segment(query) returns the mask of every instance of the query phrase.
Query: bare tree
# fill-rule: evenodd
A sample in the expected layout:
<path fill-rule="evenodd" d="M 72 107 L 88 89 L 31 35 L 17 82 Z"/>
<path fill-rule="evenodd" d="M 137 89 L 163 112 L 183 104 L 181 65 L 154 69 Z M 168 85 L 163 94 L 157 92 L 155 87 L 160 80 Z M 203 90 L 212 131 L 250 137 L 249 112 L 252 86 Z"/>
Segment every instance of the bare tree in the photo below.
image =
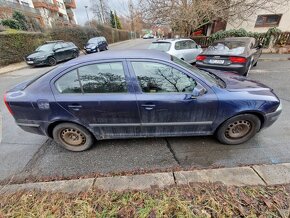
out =
<path fill-rule="evenodd" d="M 217 19 L 227 21 L 231 18 L 232 19 L 246 20 L 258 10 L 262 9 L 273 12 L 274 8 L 288 5 L 289 0 L 139 0 L 139 10 L 142 11 L 143 17 L 149 22 L 153 24 L 168 24 L 177 32 L 183 35 L 189 35 L 193 30 L 212 22 Z"/>
<path fill-rule="evenodd" d="M 101 0 L 91 0 L 91 11 L 93 12 L 94 16 L 93 18 L 99 22 L 99 23 L 108 24 L 109 22 L 109 15 L 110 11 L 108 6 L 107 1 Z"/>

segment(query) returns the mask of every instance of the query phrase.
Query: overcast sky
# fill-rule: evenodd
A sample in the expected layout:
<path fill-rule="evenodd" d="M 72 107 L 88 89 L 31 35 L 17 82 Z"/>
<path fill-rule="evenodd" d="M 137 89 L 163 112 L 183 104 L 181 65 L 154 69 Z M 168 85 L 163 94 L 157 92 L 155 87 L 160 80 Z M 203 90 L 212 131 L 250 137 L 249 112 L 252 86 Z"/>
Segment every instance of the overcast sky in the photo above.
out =
<path fill-rule="evenodd" d="M 88 20 L 87 17 L 85 9 L 85 6 L 88 6 L 88 9 L 87 9 L 89 17 L 91 20 L 93 17 L 93 15 L 90 9 L 91 5 L 91 0 L 76 0 L 77 7 L 74 11 L 76 16 L 77 21 L 79 25 L 83 25 Z M 108 2 L 109 2 L 108 5 L 109 6 L 111 10 L 116 10 L 118 15 L 124 15 L 128 13 L 127 4 L 128 0 L 104 0 Z M 96 1 L 98 0 L 93 0 Z"/>

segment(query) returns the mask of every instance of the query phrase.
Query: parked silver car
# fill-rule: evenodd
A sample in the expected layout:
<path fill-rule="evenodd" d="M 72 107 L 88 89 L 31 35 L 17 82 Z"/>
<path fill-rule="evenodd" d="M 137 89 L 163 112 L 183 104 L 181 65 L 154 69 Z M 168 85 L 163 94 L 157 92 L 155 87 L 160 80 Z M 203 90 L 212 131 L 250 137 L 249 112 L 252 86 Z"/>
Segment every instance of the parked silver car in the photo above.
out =
<path fill-rule="evenodd" d="M 195 63 L 196 61 L 196 57 L 203 51 L 201 47 L 193 40 L 189 39 L 166 39 L 164 40 L 159 40 L 152 42 L 152 43 L 149 47 L 149 49 L 151 49 L 163 51 L 175 56 L 189 63 Z"/>

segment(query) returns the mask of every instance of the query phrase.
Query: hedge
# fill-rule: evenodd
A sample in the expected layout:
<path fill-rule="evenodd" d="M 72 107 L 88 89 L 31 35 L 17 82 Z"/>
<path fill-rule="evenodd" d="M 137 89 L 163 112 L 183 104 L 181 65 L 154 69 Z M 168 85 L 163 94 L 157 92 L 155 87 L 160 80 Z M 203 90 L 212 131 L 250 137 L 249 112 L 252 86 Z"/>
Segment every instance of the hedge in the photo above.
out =
<path fill-rule="evenodd" d="M 23 61 L 23 58 L 28 54 L 32 52 L 41 44 L 46 41 L 47 38 L 45 34 L 40 33 L 20 32 L 16 31 L 10 31 L 6 32 L 1 32 L 0 35 L 0 66 L 3 66 L 9 64 L 18 62 Z"/>
<path fill-rule="evenodd" d="M 70 41 L 76 44 L 79 48 L 83 48 L 85 44 L 90 38 L 98 36 L 104 36 L 109 43 L 121 41 L 130 39 L 130 33 L 126 31 L 116 30 L 106 26 L 97 25 L 97 26 L 92 28 L 86 27 L 67 27 L 55 28 L 51 29 L 44 33 L 25 32 L 21 31 L 11 30 L 3 32 L 0 32 L 0 66 L 2 66 L 22 61 L 24 57 L 35 50 L 38 46 L 42 44 L 46 41 L 53 40 L 59 40 Z"/>

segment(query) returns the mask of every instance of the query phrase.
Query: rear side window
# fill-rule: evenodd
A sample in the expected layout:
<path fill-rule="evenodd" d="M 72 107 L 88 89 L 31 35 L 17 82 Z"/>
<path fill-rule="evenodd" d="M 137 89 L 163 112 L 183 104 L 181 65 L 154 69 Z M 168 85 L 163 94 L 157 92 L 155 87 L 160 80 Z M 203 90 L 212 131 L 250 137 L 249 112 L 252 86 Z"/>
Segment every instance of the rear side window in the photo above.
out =
<path fill-rule="evenodd" d="M 122 62 L 114 62 L 112 63 L 107 63 L 93 64 L 81 67 L 70 72 L 66 74 L 59 79 L 55 83 L 57 90 L 61 93 L 125 93 L 128 91 Z M 73 86 L 77 86 L 79 89 L 75 88 L 77 87 L 72 88 L 72 81 L 75 81 Z M 76 90 L 81 90 L 78 92 L 74 91 Z"/>
<path fill-rule="evenodd" d="M 176 50 L 180 50 L 189 49 L 189 46 L 187 42 L 189 41 L 179 41 L 175 43 L 175 48 Z"/>

